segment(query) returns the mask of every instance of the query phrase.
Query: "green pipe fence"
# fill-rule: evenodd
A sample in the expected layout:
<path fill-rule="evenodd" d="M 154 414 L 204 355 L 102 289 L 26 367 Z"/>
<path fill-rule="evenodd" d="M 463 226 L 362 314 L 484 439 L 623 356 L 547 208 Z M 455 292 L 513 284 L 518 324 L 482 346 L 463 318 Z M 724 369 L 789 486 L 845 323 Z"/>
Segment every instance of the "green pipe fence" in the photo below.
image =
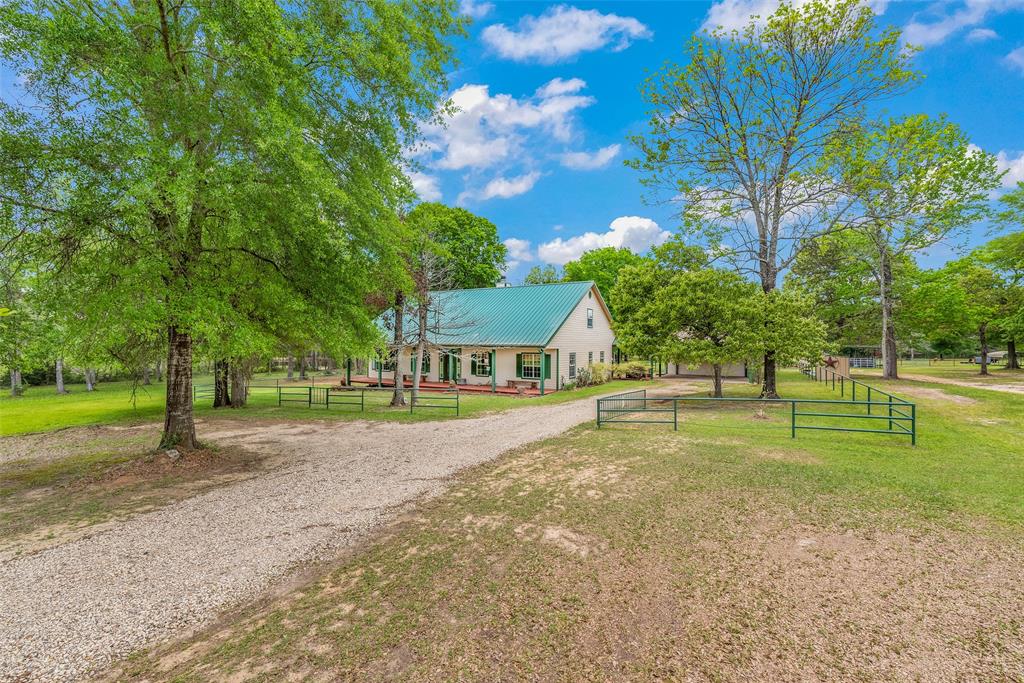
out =
<path fill-rule="evenodd" d="M 453 409 L 457 418 L 460 412 L 460 393 L 458 388 L 443 390 L 426 390 L 421 388 L 417 397 L 410 397 L 409 406 L 410 415 L 415 409 L 426 408 Z M 426 400 L 435 402 L 433 403 L 422 403 L 425 394 L 427 396 Z"/>
<path fill-rule="evenodd" d="M 896 403 L 890 398 L 884 401 L 863 401 L 831 399 L 771 399 L 744 397 L 647 396 L 645 389 L 597 399 L 597 426 L 622 423 L 643 424 L 672 424 L 675 431 L 679 429 L 680 411 L 688 403 L 701 402 L 715 404 L 752 403 L 782 405 L 789 405 L 791 438 L 796 438 L 797 430 L 811 430 L 884 434 L 910 437 L 911 445 L 916 445 L 916 405 L 909 402 Z M 844 426 L 861 420 L 884 420 L 887 428 L 875 429 L 864 427 Z M 870 413 L 872 407 L 881 407 L 888 414 L 876 415 Z M 848 408 L 843 412 L 829 412 L 828 407 Z M 837 421 L 842 424 L 821 424 L 822 419 Z M 855 412 L 860 408 L 867 409 L 865 413 Z M 808 424 L 808 419 L 817 423 Z"/>

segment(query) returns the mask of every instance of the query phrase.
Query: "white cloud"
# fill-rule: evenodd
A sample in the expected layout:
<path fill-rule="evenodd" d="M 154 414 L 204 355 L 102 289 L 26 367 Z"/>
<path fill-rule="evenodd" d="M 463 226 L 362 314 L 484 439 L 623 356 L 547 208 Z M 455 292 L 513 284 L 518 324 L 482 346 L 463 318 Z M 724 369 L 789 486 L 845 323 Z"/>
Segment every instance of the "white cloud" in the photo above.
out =
<path fill-rule="evenodd" d="M 517 238 L 507 238 L 503 242 L 507 249 L 506 266 L 508 270 L 513 270 L 523 263 L 530 262 L 534 259 L 531 241 Z"/>
<path fill-rule="evenodd" d="M 622 216 L 612 221 L 607 232 L 602 233 L 588 232 L 565 239 L 559 237 L 538 246 L 538 257 L 544 262 L 557 265 L 563 265 L 568 262 L 579 258 L 584 252 L 604 247 L 626 247 L 638 253 L 646 252 L 650 247 L 664 243 L 671 236 L 669 232 L 660 228 L 656 222 L 648 218 L 636 216 Z"/>
<path fill-rule="evenodd" d="M 1004 57 L 1005 63 L 1013 69 L 1018 71 L 1024 74 L 1024 46 L 1021 46 L 1012 51 Z"/>
<path fill-rule="evenodd" d="M 414 171 L 409 173 L 408 176 L 415 191 L 421 200 L 429 202 L 438 201 L 442 198 L 439 179 L 437 177 Z"/>
<path fill-rule="evenodd" d="M 991 29 L 985 28 L 975 28 L 966 35 L 967 42 L 974 43 L 983 42 L 988 40 L 995 39 L 999 37 L 997 32 Z"/>
<path fill-rule="evenodd" d="M 998 170 L 1007 172 L 1002 179 L 1002 187 L 1007 188 L 1016 187 L 1017 183 L 1024 182 L 1024 151 L 1020 152 L 1016 157 L 1011 157 L 1009 152 L 1004 150 L 996 153 L 996 159 Z"/>
<path fill-rule="evenodd" d="M 513 29 L 499 23 L 487 27 L 481 34 L 483 41 L 501 57 L 517 61 L 534 61 L 547 64 L 568 60 L 586 51 L 599 50 L 610 44 L 613 51 L 619 51 L 628 47 L 633 40 L 651 38 L 653 34 L 646 25 L 634 18 L 602 13 L 596 10 L 582 10 L 566 5 L 549 8 L 539 16 L 524 16 Z"/>
<path fill-rule="evenodd" d="M 758 17 L 757 24 L 764 25 L 769 17 L 779 8 L 782 0 L 720 0 L 712 5 L 705 18 L 702 28 L 709 31 L 720 28 L 730 31 L 742 31 L 750 22 L 753 16 Z M 888 5 L 888 0 L 868 0 L 867 4 L 876 15 L 884 14 Z M 794 0 L 790 4 L 799 7 L 811 1 L 809 0 Z"/>
<path fill-rule="evenodd" d="M 568 168 L 576 170 L 594 170 L 604 168 L 618 155 L 621 146 L 618 144 L 614 144 L 601 148 L 592 153 L 583 151 L 577 152 L 568 152 L 562 155 L 561 160 L 562 165 Z"/>
<path fill-rule="evenodd" d="M 482 2 L 478 0 L 460 0 L 459 10 L 461 14 L 465 15 L 478 20 L 483 18 L 490 14 L 494 8 L 494 4 L 490 2 Z"/>
<path fill-rule="evenodd" d="M 968 0 L 957 4 L 957 9 L 949 13 L 940 15 L 937 19 L 932 20 L 937 6 L 933 5 L 922 13 L 915 14 L 903 30 L 903 39 L 910 44 L 926 47 L 940 44 L 954 34 L 964 29 L 980 24 L 990 16 L 1010 11 L 1024 9 L 1024 0 Z"/>
<path fill-rule="evenodd" d="M 516 98 L 508 94 L 491 95 L 487 85 L 467 84 L 452 92 L 450 99 L 457 110 L 443 126 L 430 123 L 422 126 L 426 142 L 414 153 L 428 158 L 433 166 L 441 169 L 456 170 L 465 168 L 484 169 L 515 158 L 522 152 L 526 134 L 539 131 L 563 142 L 572 138 L 575 124 L 575 112 L 594 103 L 594 98 L 577 93 L 587 85 L 580 79 L 565 80 L 557 78 L 541 86 L 532 97 Z"/>
<path fill-rule="evenodd" d="M 534 171 L 519 176 L 507 178 L 502 176 L 497 177 L 488 182 L 482 189 L 476 191 L 467 190 L 459 195 L 458 202 L 461 204 L 470 199 L 485 200 L 496 198 L 509 198 L 523 194 L 530 191 L 542 174 Z"/>
<path fill-rule="evenodd" d="M 557 77 L 538 88 L 535 94 L 537 97 L 542 99 L 561 95 L 575 93 L 586 87 L 586 82 L 578 78 L 573 78 L 567 80 Z"/>

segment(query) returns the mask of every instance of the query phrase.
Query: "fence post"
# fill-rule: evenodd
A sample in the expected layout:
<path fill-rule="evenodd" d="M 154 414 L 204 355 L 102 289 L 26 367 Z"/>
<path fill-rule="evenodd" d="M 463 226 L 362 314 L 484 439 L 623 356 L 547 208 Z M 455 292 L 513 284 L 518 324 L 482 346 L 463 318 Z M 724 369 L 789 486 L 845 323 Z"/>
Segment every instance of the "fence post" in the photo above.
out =
<path fill-rule="evenodd" d="M 458 417 L 460 414 L 460 393 L 458 389 L 456 389 L 456 416 Z"/>
<path fill-rule="evenodd" d="M 889 428 L 888 426 L 889 431 L 893 431 L 893 398 L 891 393 L 888 398 L 888 408 L 889 414 L 888 413 L 889 421 L 888 419 Z"/>
<path fill-rule="evenodd" d="M 842 376 L 840 380 L 841 397 L 845 397 L 845 376 Z"/>
<path fill-rule="evenodd" d="M 796 435 L 796 401 L 791 399 L 791 438 L 795 439 Z"/>
<path fill-rule="evenodd" d="M 597 428 L 600 429 L 601 425 L 601 403 L 602 399 L 598 398 L 597 401 Z"/>
<path fill-rule="evenodd" d="M 912 446 L 916 446 L 916 404 L 911 404 L 911 428 Z"/>
<path fill-rule="evenodd" d="M 280 407 L 282 402 L 281 393 L 281 389 L 279 385 L 278 385 L 277 389 L 278 397 L 278 404 Z"/>
<path fill-rule="evenodd" d="M 360 395 L 361 397 L 361 404 L 360 412 L 365 412 L 365 388 L 363 388 Z"/>
<path fill-rule="evenodd" d="M 871 406 L 872 398 L 872 389 L 870 385 L 867 385 L 867 414 L 871 416 L 872 410 L 872 404 Z"/>
<path fill-rule="evenodd" d="M 673 425 L 674 431 L 678 431 L 678 400 L 673 397 Z"/>
<path fill-rule="evenodd" d="M 852 391 L 852 401 L 856 402 L 856 395 L 857 381 L 851 379 Z"/>
<path fill-rule="evenodd" d="M 326 407 L 329 411 L 330 403 L 330 387 L 329 387 L 325 389 L 326 393 Z"/>
<path fill-rule="evenodd" d="M 312 394 L 312 387 L 310 386 L 311 387 L 307 387 L 307 406 L 311 408 Z"/>

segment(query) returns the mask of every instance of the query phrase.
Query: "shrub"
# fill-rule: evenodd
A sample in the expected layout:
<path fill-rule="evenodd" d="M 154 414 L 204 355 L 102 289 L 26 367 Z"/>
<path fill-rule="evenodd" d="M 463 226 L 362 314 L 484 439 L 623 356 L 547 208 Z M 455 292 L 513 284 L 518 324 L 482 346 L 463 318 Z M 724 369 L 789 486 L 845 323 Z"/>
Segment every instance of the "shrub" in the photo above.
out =
<path fill-rule="evenodd" d="M 598 362 L 591 365 L 589 369 L 593 379 L 592 380 L 593 384 L 603 384 L 611 379 L 612 373 L 610 365 Z"/>
<path fill-rule="evenodd" d="M 615 364 L 611 367 L 612 376 L 616 379 L 642 379 L 648 376 L 650 368 L 648 363 L 641 361 L 629 361 L 621 363 Z"/>

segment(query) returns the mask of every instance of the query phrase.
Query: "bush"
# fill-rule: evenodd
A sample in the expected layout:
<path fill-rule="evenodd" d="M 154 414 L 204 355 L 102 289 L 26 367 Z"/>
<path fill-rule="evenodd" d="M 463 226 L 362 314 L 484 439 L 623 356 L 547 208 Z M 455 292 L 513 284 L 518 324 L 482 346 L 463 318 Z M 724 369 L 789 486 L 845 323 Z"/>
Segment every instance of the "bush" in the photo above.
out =
<path fill-rule="evenodd" d="M 650 369 L 649 364 L 642 361 L 629 361 L 627 362 L 615 364 L 611 366 L 611 374 L 614 379 L 642 379 L 648 376 Z"/>
<path fill-rule="evenodd" d="M 612 375 L 610 364 L 598 362 L 591 365 L 589 369 L 593 378 L 592 380 L 593 384 L 602 384 L 610 380 Z"/>

